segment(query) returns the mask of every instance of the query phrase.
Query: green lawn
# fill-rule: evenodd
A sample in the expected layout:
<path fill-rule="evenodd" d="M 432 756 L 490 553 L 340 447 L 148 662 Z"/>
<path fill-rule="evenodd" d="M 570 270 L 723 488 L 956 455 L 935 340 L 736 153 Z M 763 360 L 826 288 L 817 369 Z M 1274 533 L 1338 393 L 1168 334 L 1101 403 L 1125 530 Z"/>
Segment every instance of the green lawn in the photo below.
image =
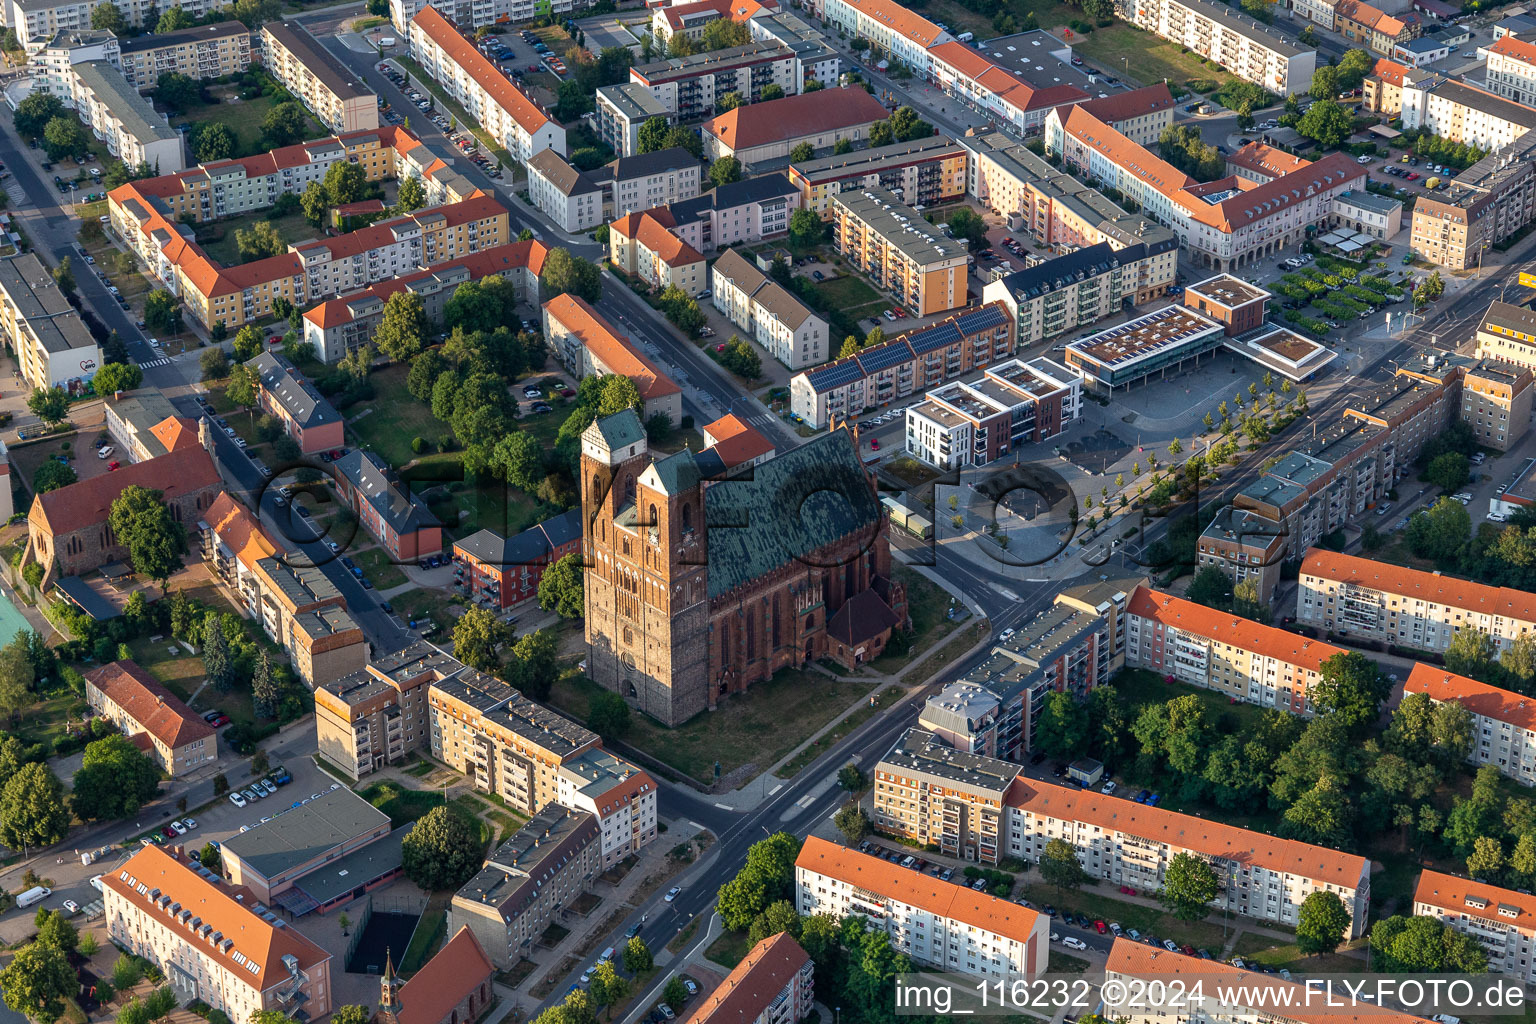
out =
<path fill-rule="evenodd" d="M 871 666 L 876 672 L 887 673 L 898 672 L 909 663 L 919 660 L 926 651 L 944 635 L 956 627 L 957 623 L 946 618 L 946 612 L 952 602 L 950 595 L 939 586 L 917 572 L 903 566 L 896 566 L 893 576 L 906 587 L 908 609 L 912 619 L 913 637 L 909 649 L 902 653 L 885 653 L 871 662 Z"/>
<path fill-rule="evenodd" d="M 723 698 L 715 710 L 702 713 L 677 728 L 669 729 L 644 715 L 634 714 L 626 742 L 706 785 L 714 780 L 713 764 L 718 760 L 723 775 L 749 764 L 758 772 L 768 769 L 816 730 L 872 690 L 873 681 L 866 679 L 833 679 L 814 671 L 783 670 L 769 681 L 753 683 L 745 693 Z M 578 721 L 586 721 L 590 699 L 602 689 L 578 673 L 568 673 L 554 687 L 550 701 Z"/>
<path fill-rule="evenodd" d="M 1294 943 L 1278 943 L 1270 937 L 1246 932 L 1238 938 L 1234 948 L 1234 955 L 1277 969 L 1285 968 L 1294 972 L 1316 973 L 1362 973 L 1368 966 L 1366 959 L 1350 955 L 1345 951 L 1365 948 L 1368 940 L 1362 939 L 1347 943 L 1337 953 L 1312 956 L 1303 955 Z"/>
<path fill-rule="evenodd" d="M 866 700 L 853 712 L 775 771 L 776 777 L 790 779 L 873 716 L 888 708 L 906 696 L 906 690 L 892 686 L 880 691 L 873 699 L 873 704 Z"/>
<path fill-rule="evenodd" d="M 1228 697 L 1218 692 L 1177 681 L 1170 683 L 1162 676 L 1146 670 L 1126 669 L 1114 677 L 1113 684 L 1134 718 L 1137 709 L 1148 703 L 1163 703 L 1182 696 L 1194 695 L 1204 704 L 1206 713 L 1221 732 L 1229 732 L 1255 724 L 1264 716 L 1264 709 L 1254 704 L 1243 702 L 1231 703 Z"/>
<path fill-rule="evenodd" d="M 860 278 L 848 275 L 816 283 L 815 287 L 829 302 L 831 309 L 847 309 L 883 301 L 881 294 Z"/>
<path fill-rule="evenodd" d="M 235 156 L 245 156 L 270 150 L 262 136 L 262 122 L 275 104 L 273 97 L 263 96 L 244 101 L 233 95 L 220 96 L 220 101 L 202 106 L 171 119 L 172 125 L 187 123 L 194 124 L 215 121 L 225 124 L 236 136 Z M 326 137 L 330 132 L 305 111 L 309 126 L 303 138 L 309 139 Z"/>
<path fill-rule="evenodd" d="M 158 642 L 140 639 L 129 642 L 135 661 L 182 700 L 190 704 L 191 695 L 202 685 L 205 675 L 202 658 L 189 654 L 175 641 L 167 637 Z M 238 689 L 224 694 L 212 687 L 206 687 L 200 695 L 194 709 L 200 711 L 219 708 L 236 723 L 254 724 L 255 718 L 249 689 Z M 179 653 L 171 654 L 170 647 L 176 647 Z"/>
<path fill-rule="evenodd" d="M 320 234 L 299 211 L 280 217 L 272 216 L 270 211 L 259 211 L 233 218 L 199 224 L 194 228 L 197 241 L 213 259 L 226 266 L 238 265 L 248 261 L 240 255 L 236 242 L 236 230 L 248 229 L 257 221 L 265 221 L 275 227 L 283 241 L 289 244 L 318 237 Z"/>
<path fill-rule="evenodd" d="M 726 931 L 705 949 L 706 958 L 724 967 L 728 970 L 733 969 L 743 960 L 750 949 L 747 934 L 743 932 Z"/>
<path fill-rule="evenodd" d="M 1172 86 L 1184 85 L 1192 80 L 1214 81 L 1220 86 L 1227 84 L 1232 77 L 1213 63 L 1203 63 L 1198 55 L 1185 51 L 1177 44 L 1163 40 L 1129 24 L 1117 21 L 1113 26 L 1098 28 L 1088 36 L 1075 36 L 1072 42 L 1074 53 L 1094 61 L 1114 76 L 1127 75 L 1138 84 L 1145 85 L 1168 79 Z"/>
<path fill-rule="evenodd" d="M 434 894 L 425 912 L 419 921 L 400 963 L 400 970 L 407 975 L 421 968 L 442 945 L 446 932 L 446 917 L 448 894 Z"/>
<path fill-rule="evenodd" d="M 378 589 L 388 589 L 407 582 L 407 577 L 384 550 L 379 548 L 372 548 L 353 555 L 354 560 Z"/>

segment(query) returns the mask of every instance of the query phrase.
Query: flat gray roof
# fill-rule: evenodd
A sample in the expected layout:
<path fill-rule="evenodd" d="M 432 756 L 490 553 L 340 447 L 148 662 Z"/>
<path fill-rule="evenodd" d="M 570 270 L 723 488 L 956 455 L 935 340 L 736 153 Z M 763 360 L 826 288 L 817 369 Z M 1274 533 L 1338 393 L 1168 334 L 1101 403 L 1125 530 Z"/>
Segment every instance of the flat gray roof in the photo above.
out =
<path fill-rule="evenodd" d="M 927 265 L 938 261 L 964 257 L 966 252 L 964 243 L 946 236 L 886 188 L 869 187 L 841 193 L 833 198 L 834 204 L 840 204 L 897 249 L 917 263 Z"/>
<path fill-rule="evenodd" d="M 327 862 L 320 867 L 304 876 L 297 884 L 298 888 L 322 905 L 358 887 L 367 885 L 402 866 L 403 856 L 401 843 L 404 837 L 414 826 L 416 822 L 410 822 L 371 843 L 335 860 Z"/>
<path fill-rule="evenodd" d="M 224 840 L 223 849 L 238 858 L 257 873 L 269 879 L 293 866 L 316 858 L 389 822 L 388 815 L 345 786 L 339 787 L 277 814 L 271 820 Z"/>

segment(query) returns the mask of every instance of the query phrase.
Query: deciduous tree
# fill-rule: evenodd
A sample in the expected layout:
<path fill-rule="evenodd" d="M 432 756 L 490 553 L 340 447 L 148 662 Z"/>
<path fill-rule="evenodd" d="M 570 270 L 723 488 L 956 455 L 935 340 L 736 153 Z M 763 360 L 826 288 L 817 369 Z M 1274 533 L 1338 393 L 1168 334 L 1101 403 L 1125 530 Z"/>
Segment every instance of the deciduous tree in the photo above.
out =
<path fill-rule="evenodd" d="M 0 974 L 0 990 L 8 1007 L 24 1014 L 40 1024 L 51 1024 L 63 1015 L 67 1000 L 79 992 L 79 982 L 63 951 L 46 944 L 35 942 L 22 948 Z"/>
<path fill-rule="evenodd" d="M 49 846 L 62 840 L 69 827 L 70 813 L 65 804 L 63 785 L 48 766 L 34 762 L 18 767 L 0 790 L 0 842 L 11 849 L 34 848 Z"/>
<path fill-rule="evenodd" d="M 161 491 L 130 485 L 112 502 L 109 513 L 109 524 L 118 542 L 127 548 L 130 562 L 136 571 L 158 583 L 163 589 L 166 581 L 181 565 L 181 557 L 185 551 L 186 528 L 175 519 L 164 502 Z"/>
<path fill-rule="evenodd" d="M 1196 921 L 1206 916 L 1210 904 L 1219 893 L 1219 883 L 1213 870 L 1208 863 L 1193 854 L 1182 852 L 1173 857 L 1165 873 L 1163 887 L 1159 894 L 1159 901 L 1181 920 Z"/>
<path fill-rule="evenodd" d="M 433 891 L 457 889 L 480 868 L 483 848 L 476 824 L 464 814 L 446 805 L 434 807 L 418 820 L 402 840 L 403 865 L 406 876 L 422 888 Z"/>
<path fill-rule="evenodd" d="M 1075 850 L 1070 843 L 1061 839 L 1053 839 L 1048 842 L 1042 854 L 1039 866 L 1042 877 L 1047 883 L 1056 887 L 1063 897 L 1068 889 L 1076 890 L 1089 879 L 1080 863 Z"/>
<path fill-rule="evenodd" d="M 142 805 L 153 798 L 158 789 L 160 770 L 124 736 L 115 734 L 94 741 L 85 748 L 81 767 L 74 775 L 71 801 L 75 814 L 84 820 L 116 820 L 135 814 Z"/>
<path fill-rule="evenodd" d="M 538 589 L 538 600 L 540 607 L 546 611 L 553 611 L 565 619 L 580 619 L 584 614 L 584 565 L 581 554 L 573 552 L 564 556 L 546 570 L 541 577 Z"/>

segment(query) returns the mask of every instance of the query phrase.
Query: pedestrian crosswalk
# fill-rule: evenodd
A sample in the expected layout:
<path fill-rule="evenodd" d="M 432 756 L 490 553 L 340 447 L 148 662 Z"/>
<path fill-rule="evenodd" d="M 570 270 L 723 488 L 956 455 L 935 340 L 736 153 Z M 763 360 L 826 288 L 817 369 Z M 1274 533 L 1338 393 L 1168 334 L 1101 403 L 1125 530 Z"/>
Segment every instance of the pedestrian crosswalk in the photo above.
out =
<path fill-rule="evenodd" d="M 148 369 L 168 364 L 173 361 L 168 357 L 162 357 L 144 362 L 139 362 L 138 365 L 143 369 Z"/>

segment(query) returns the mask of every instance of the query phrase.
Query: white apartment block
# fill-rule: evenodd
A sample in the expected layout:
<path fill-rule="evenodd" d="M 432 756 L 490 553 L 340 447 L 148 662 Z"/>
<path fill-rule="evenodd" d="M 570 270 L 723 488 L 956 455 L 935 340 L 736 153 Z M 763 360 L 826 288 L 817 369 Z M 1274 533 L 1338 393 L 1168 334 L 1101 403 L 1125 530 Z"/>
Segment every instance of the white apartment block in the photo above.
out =
<path fill-rule="evenodd" d="M 639 153 L 638 133 L 641 127 L 653 117 L 662 117 L 670 122 L 669 110 L 644 86 L 634 81 L 600 87 L 596 93 L 596 117 L 598 135 L 620 156 L 630 156 Z"/>
<path fill-rule="evenodd" d="M 69 73 L 71 88 L 68 102 L 96 138 L 104 143 L 109 152 L 132 168 L 145 163 L 157 174 L 176 173 L 186 168 L 182 135 L 171 128 L 166 118 L 129 83 L 118 68 L 107 62 L 90 61 L 73 65 Z"/>
<path fill-rule="evenodd" d="M 850 914 L 862 916 L 889 935 L 892 946 L 916 962 L 954 973 L 992 979 L 1037 977 L 1045 971 L 1049 952 L 1049 918 L 1017 904 L 971 890 L 968 885 L 944 881 L 810 835 L 805 841 L 795 864 L 796 908 L 801 915 L 830 914 L 839 921 Z"/>
<path fill-rule="evenodd" d="M 1444 652 L 1457 628 L 1473 628 L 1488 633 L 1500 651 L 1517 637 L 1536 630 L 1536 595 L 1529 593 L 1314 548 L 1307 553 L 1300 570 L 1296 621 L 1358 641 L 1379 641 L 1432 652 Z"/>
<path fill-rule="evenodd" d="M 21 376 L 32 389 L 62 388 L 73 394 L 81 394 L 102 361 L 99 347 L 40 259 L 32 252 L 0 260 L 0 333 L 16 357 Z"/>
<path fill-rule="evenodd" d="M 572 0 L 430 0 L 431 5 L 444 16 L 469 32 L 486 25 L 530 22 L 541 14 L 554 15 L 568 14 L 577 8 Z M 390 16 L 395 29 L 403 35 L 408 33 L 411 22 L 424 7 L 428 6 L 429 0 L 390 0 Z M 579 6 L 583 8 L 589 5 L 584 0 Z"/>
<path fill-rule="evenodd" d="M 1536 43 L 1506 35 L 1482 51 L 1487 57 L 1485 80 L 1488 89 L 1499 96 L 1529 107 L 1536 106 Z"/>
<path fill-rule="evenodd" d="M 1474 765 L 1493 765 L 1504 775 L 1526 786 L 1536 785 L 1536 699 L 1486 684 L 1418 661 L 1404 684 L 1404 694 L 1424 693 L 1437 703 L 1457 702 L 1471 713 L 1473 725 L 1473 748 L 1467 758 Z"/>
<path fill-rule="evenodd" d="M 264 65 L 268 71 L 335 134 L 378 128 L 378 96 L 333 55 L 304 27 L 295 23 L 276 21 L 262 25 L 260 36 Z"/>
<path fill-rule="evenodd" d="M 877 55 L 893 58 L 908 66 L 920 78 L 927 79 L 931 77 L 932 61 L 929 48 L 955 39 L 951 33 L 892 0 L 825 0 L 822 13 L 835 27 L 851 36 L 866 39 Z"/>
<path fill-rule="evenodd" d="M 1261 25 L 1215 0 L 1116 0 L 1116 10 L 1122 18 L 1162 38 L 1183 46 L 1278 96 L 1307 92 L 1316 64 L 1316 52 L 1291 43 L 1275 31 Z"/>
<path fill-rule="evenodd" d="M 829 356 L 829 325 L 779 284 L 772 280 L 735 249 L 727 249 L 711 267 L 712 304 L 789 369 L 796 370 L 824 362 Z"/>
<path fill-rule="evenodd" d="M 206 879 L 159 847 L 147 847 L 101 877 L 105 921 L 110 941 L 127 952 L 143 957 L 160 969 L 181 1001 L 198 999 L 235 1020 L 248 1021 L 256 1011 L 273 1010 L 291 1016 L 299 1009 L 316 1019 L 329 1014 L 332 1007 L 331 971 L 332 954 L 271 915 L 263 916 L 249 899 L 242 903 L 225 885 Z"/>
<path fill-rule="evenodd" d="M 30 54 L 45 46 L 60 32 L 82 32 L 91 30 L 91 14 L 99 0 L 4 0 L 4 25 L 15 29 L 22 45 Z M 113 0 L 131 27 L 152 27 L 164 8 L 153 0 Z M 181 0 L 180 7 L 194 19 L 200 19 L 218 6 L 209 0 Z"/>
<path fill-rule="evenodd" d="M 1189 852 L 1206 861 L 1215 872 L 1221 889 L 1212 907 L 1294 928 L 1302 900 L 1315 891 L 1330 891 L 1338 895 L 1351 915 L 1350 938 L 1365 934 L 1370 901 L 1370 862 L 1366 858 L 1320 846 L 1285 839 L 1073 787 L 1066 787 L 1020 778 L 1010 788 L 1006 822 L 1008 855 L 1039 861 L 1051 839 L 1063 839 L 1075 848 L 1080 864 L 1090 876 L 1143 891 L 1159 891 L 1174 855 Z"/>
<path fill-rule="evenodd" d="M 1454 143 L 1462 143 L 1491 152 L 1513 143 L 1536 125 L 1536 110 L 1500 95 L 1432 71 L 1412 70 L 1403 76 L 1401 117 L 1403 130 L 1421 129 Z"/>
<path fill-rule="evenodd" d="M 1082 406 L 1082 379 L 1075 371 L 1043 355 L 1030 360 L 1013 359 L 985 369 L 979 380 L 953 381 L 927 393 L 922 402 L 906 407 L 905 451 L 914 457 L 942 469 L 985 465 L 1015 455 L 1022 446 L 1048 440 L 1080 417 Z"/>
<path fill-rule="evenodd" d="M 535 154 L 526 162 L 529 198 L 533 205 L 547 216 L 567 234 L 577 234 L 588 231 L 607 221 L 603 188 L 588 174 L 578 171 L 553 149 L 545 149 Z"/>
<path fill-rule="evenodd" d="M 553 149 L 562 156 L 566 153 L 566 130 L 522 91 L 432 6 L 422 8 L 410 22 L 409 40 L 411 55 L 493 138 L 501 142 L 515 161 L 525 163 L 532 155 L 544 149 Z"/>
<path fill-rule="evenodd" d="M 163 73 L 179 73 L 200 81 L 241 73 L 248 69 L 253 59 L 252 33 L 246 26 L 236 20 L 208 25 L 199 25 L 172 33 L 151 34 L 122 41 L 121 47 L 121 67 L 126 78 L 140 91 L 154 88 Z"/>
<path fill-rule="evenodd" d="M 1476 940 L 1487 953 L 1489 971 L 1518 979 L 1528 985 L 1536 984 L 1536 898 L 1524 893 L 1425 869 L 1421 874 L 1414 896 L 1413 915 L 1434 917 L 1453 929 Z"/>
<path fill-rule="evenodd" d="M 1356 1001 L 1340 986 L 1329 991 L 1308 989 L 1303 983 L 1266 976 L 1225 963 L 1187 955 L 1122 937 L 1115 939 L 1105 966 L 1106 979 L 1123 983 L 1108 989 L 1112 996 L 1103 1008 L 1104 1018 L 1127 1024 L 1349 1024 L 1368 1020 L 1376 1024 L 1423 1024 L 1423 1018 Z M 1132 993 L 1187 991 L 1192 998 L 1138 999 Z"/>
<path fill-rule="evenodd" d="M 1143 586 L 1135 591 L 1126 612 L 1126 663 L 1227 695 L 1231 698 L 1300 715 L 1313 713 L 1308 694 L 1320 678 L 1321 665 L 1329 658 L 1345 652 L 1339 647 L 1217 610 Z"/>
<path fill-rule="evenodd" d="M 557 801 L 561 806 L 594 814 L 600 823 L 603 866 L 607 869 L 650 843 L 657 836 L 657 787 L 649 775 L 605 750 L 594 749 L 561 763 L 557 778 Z"/>
<path fill-rule="evenodd" d="M 33 90 L 56 95 L 68 105 L 73 101 L 73 65 L 89 62 L 104 62 L 121 68 L 122 57 L 119 40 L 109 32 L 86 30 L 60 32 L 30 59 L 29 63 L 34 72 L 32 82 Z"/>

